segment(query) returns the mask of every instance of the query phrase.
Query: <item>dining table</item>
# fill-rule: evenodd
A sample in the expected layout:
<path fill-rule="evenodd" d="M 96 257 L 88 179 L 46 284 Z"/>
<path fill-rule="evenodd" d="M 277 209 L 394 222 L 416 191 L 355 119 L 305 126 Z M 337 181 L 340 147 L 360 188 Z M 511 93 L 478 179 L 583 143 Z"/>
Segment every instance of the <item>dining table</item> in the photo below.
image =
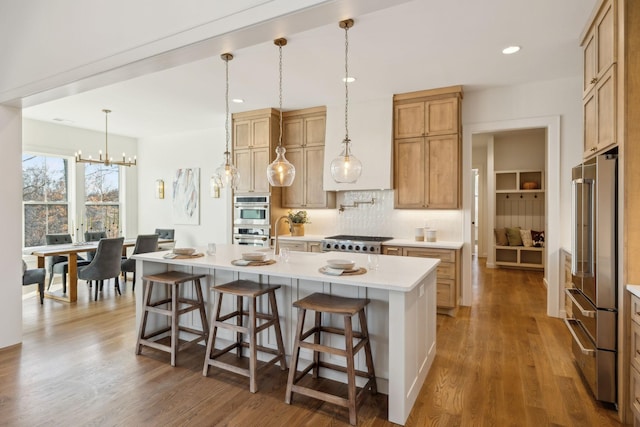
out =
<path fill-rule="evenodd" d="M 99 241 L 93 242 L 83 242 L 68 244 L 47 245 L 28 248 L 25 250 L 25 254 L 37 256 L 37 268 L 45 268 L 45 258 L 49 256 L 66 256 L 68 259 L 68 274 L 67 291 L 65 294 L 62 290 L 56 291 L 45 291 L 44 297 L 47 298 L 70 303 L 77 301 L 77 290 L 78 278 L 77 274 L 78 264 L 78 254 L 97 250 Z M 124 240 L 123 247 L 123 256 L 126 256 L 126 249 L 136 245 L 136 238 L 129 238 Z M 174 243 L 173 239 L 159 239 L 158 244 Z"/>

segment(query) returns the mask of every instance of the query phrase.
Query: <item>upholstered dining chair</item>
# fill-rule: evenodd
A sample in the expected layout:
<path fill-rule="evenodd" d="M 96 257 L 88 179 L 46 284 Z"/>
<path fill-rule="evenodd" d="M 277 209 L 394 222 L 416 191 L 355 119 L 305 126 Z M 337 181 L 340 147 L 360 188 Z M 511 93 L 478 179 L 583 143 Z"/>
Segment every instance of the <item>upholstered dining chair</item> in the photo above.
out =
<path fill-rule="evenodd" d="M 98 293 L 103 287 L 104 280 L 115 279 L 115 289 L 120 295 L 119 279 L 122 251 L 124 241 L 124 237 L 116 238 L 104 238 L 99 241 L 95 256 L 89 264 L 83 267 L 78 269 L 78 278 L 87 281 L 97 281 L 95 288 L 95 299 L 97 302 Z"/>
<path fill-rule="evenodd" d="M 41 305 L 43 304 L 44 294 L 44 288 L 46 277 L 46 269 L 42 268 L 28 269 L 26 264 L 24 260 L 22 260 L 23 273 L 22 280 L 22 285 L 25 286 L 34 284 L 38 284 L 38 291 Z"/>
<path fill-rule="evenodd" d="M 136 239 L 136 243 L 132 253 L 132 255 L 158 251 L 158 234 L 151 234 L 149 235 L 138 235 Z M 136 270 L 136 261 L 130 257 L 121 261 L 121 269 L 126 283 L 126 276 L 127 272 L 133 273 L 133 279 L 132 290 L 135 290 Z"/>
<path fill-rule="evenodd" d="M 59 255 L 56 255 L 47 257 L 47 268 L 49 272 L 49 282 L 47 288 L 48 290 L 52 283 L 54 274 L 62 274 L 62 279 L 63 293 L 66 293 L 66 281 L 68 270 L 68 260 L 67 256 Z M 45 240 L 47 245 L 73 244 L 71 234 L 62 234 L 45 234 Z M 77 260 L 78 267 L 86 265 L 90 262 L 78 255 Z"/>
<path fill-rule="evenodd" d="M 95 242 L 100 240 L 103 238 L 107 238 L 107 235 L 105 231 L 85 231 L 84 236 L 85 242 Z M 87 260 L 91 261 L 95 255 L 95 251 L 88 251 L 87 254 Z"/>
<path fill-rule="evenodd" d="M 164 229 L 156 228 L 155 230 L 155 234 L 159 235 L 159 239 L 162 239 L 175 240 L 175 229 Z M 164 243 L 166 244 L 161 244 L 159 245 L 159 249 L 164 250 L 171 249 L 174 247 L 175 243 Z"/>

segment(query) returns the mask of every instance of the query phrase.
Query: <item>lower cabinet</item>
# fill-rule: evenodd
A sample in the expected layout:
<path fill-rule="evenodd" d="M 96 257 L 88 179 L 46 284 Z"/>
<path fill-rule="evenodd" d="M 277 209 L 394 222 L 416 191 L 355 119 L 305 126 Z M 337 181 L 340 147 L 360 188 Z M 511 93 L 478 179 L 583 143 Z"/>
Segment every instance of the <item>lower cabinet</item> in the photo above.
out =
<path fill-rule="evenodd" d="M 629 390 L 629 401 L 634 420 L 633 426 L 640 426 L 640 298 L 631 293 L 631 308 L 630 312 L 631 316 L 630 329 L 631 334 L 629 350 L 630 352 L 630 366 L 629 373 L 630 377 Z"/>
<path fill-rule="evenodd" d="M 437 258 L 441 261 L 437 268 L 437 302 L 438 312 L 444 314 L 453 315 L 458 307 L 459 292 L 460 286 L 461 268 L 460 253 L 460 249 L 445 249 L 413 247 L 383 246 L 383 254 L 388 255 L 406 256 L 430 258 Z"/>

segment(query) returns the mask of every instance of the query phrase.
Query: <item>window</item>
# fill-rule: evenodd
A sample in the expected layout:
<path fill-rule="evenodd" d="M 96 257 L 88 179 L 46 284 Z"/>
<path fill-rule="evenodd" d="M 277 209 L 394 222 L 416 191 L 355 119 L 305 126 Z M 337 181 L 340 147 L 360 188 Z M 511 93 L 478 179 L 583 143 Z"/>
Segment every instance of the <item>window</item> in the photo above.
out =
<path fill-rule="evenodd" d="M 105 231 L 109 237 L 114 237 L 120 235 L 120 193 L 119 166 L 108 166 L 101 164 L 85 164 L 85 212 L 82 218 L 86 221 L 85 229 L 89 231 Z"/>
<path fill-rule="evenodd" d="M 68 162 L 65 158 L 41 156 L 24 153 L 22 157 L 24 230 L 23 243 L 24 247 L 45 245 L 45 235 L 51 233 L 68 233 Z"/>

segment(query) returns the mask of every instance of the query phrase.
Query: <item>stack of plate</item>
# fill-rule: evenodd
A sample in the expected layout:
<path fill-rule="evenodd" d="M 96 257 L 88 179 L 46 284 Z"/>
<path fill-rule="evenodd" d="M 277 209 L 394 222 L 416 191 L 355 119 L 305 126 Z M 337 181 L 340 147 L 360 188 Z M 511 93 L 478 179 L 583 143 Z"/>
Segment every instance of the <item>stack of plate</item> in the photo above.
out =
<path fill-rule="evenodd" d="M 242 256 L 243 260 L 250 261 L 265 261 L 266 257 L 266 253 L 262 252 L 246 252 L 248 253 L 243 253 Z"/>

